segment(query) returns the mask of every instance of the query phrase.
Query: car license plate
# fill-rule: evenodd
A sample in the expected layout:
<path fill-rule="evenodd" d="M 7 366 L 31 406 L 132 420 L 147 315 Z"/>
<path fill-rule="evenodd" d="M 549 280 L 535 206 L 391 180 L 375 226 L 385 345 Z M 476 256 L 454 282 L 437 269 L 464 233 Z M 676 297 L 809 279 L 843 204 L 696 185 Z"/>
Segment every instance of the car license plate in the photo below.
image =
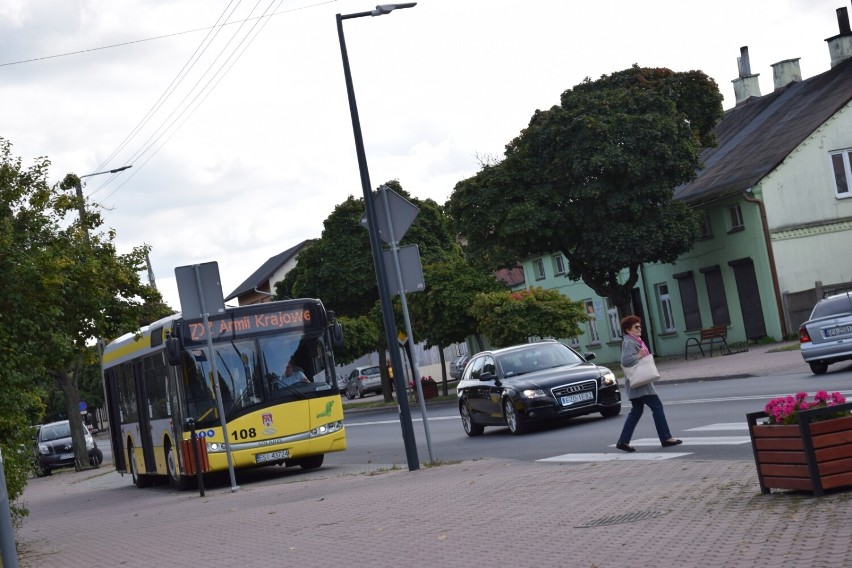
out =
<path fill-rule="evenodd" d="M 60 454 L 59 459 L 62 460 L 66 460 L 75 458 L 73 453 L 66 453 L 64 454 Z"/>
<path fill-rule="evenodd" d="M 284 450 L 282 451 L 278 451 L 261 454 L 256 454 L 256 463 L 262 463 L 281 460 L 289 458 L 289 450 Z"/>
<path fill-rule="evenodd" d="M 594 394 L 590 392 L 584 392 L 575 395 L 565 396 L 561 396 L 561 404 L 564 406 L 568 406 L 582 401 L 591 400 L 594 398 Z"/>
<path fill-rule="evenodd" d="M 848 325 L 844 326 L 841 326 L 829 329 L 824 331 L 825 337 L 835 337 L 852 333 L 852 326 Z"/>

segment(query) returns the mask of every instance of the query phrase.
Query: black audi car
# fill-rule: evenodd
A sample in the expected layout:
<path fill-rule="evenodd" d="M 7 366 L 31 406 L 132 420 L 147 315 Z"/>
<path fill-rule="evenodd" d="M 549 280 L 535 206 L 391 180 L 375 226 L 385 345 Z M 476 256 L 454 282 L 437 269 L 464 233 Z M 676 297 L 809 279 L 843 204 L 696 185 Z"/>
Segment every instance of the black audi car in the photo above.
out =
<path fill-rule="evenodd" d="M 621 397 L 615 376 L 609 369 L 590 363 L 595 354 L 581 355 L 569 347 L 556 341 L 543 341 L 479 353 L 471 358 L 457 387 L 460 414 L 465 432 L 470 436 L 481 436 L 486 426 L 505 426 L 514 434 L 523 434 L 531 423 L 552 421 L 599 412 L 606 418 L 618 415 L 621 409 Z"/>

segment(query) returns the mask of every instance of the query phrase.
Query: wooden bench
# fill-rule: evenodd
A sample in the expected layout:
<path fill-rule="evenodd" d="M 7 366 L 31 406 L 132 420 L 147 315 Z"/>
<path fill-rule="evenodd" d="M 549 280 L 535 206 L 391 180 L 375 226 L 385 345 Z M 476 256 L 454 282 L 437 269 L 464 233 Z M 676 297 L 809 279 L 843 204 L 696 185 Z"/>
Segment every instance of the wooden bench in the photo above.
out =
<path fill-rule="evenodd" d="M 703 346 L 709 344 L 711 358 L 713 354 L 713 348 L 715 344 L 719 344 L 719 351 L 724 354 L 730 354 L 731 352 L 726 341 L 727 329 L 727 325 L 718 325 L 700 330 L 700 337 L 691 337 L 686 340 L 684 354 L 685 361 L 688 359 L 688 350 L 690 346 L 697 346 L 703 358 L 705 356 Z"/>

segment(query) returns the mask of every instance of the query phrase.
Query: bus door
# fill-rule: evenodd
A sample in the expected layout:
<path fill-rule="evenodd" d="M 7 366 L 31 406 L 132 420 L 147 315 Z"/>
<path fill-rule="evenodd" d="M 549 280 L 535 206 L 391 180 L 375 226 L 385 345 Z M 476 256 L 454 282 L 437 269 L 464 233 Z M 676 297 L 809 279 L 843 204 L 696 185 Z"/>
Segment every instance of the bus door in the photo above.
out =
<path fill-rule="evenodd" d="M 116 367 L 105 371 L 105 380 L 104 384 L 109 426 L 112 448 L 113 462 L 117 471 L 127 471 L 127 466 L 125 456 L 121 424 L 120 406 L 119 401 L 117 379 L 117 374 L 120 368 Z"/>
<path fill-rule="evenodd" d="M 149 414 L 149 407 L 148 396 L 145 384 L 142 361 L 137 361 L 133 363 L 135 380 L 137 392 L 139 431 L 143 452 L 145 464 L 145 473 L 151 473 L 156 472 L 156 463 L 154 453 Z"/>

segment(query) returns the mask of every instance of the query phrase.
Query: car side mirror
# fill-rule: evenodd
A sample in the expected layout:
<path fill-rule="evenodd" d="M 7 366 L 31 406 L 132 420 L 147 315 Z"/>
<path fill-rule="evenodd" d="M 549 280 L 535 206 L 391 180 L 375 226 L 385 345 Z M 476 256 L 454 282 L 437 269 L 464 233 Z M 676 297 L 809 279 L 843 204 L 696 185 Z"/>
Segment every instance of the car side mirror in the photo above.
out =
<path fill-rule="evenodd" d="M 489 381 L 496 380 L 496 374 L 492 372 L 482 372 L 479 378 L 480 381 Z"/>
<path fill-rule="evenodd" d="M 584 354 L 584 357 L 587 362 L 590 361 L 594 360 L 596 357 L 595 353 L 591 352 L 588 352 Z"/>

